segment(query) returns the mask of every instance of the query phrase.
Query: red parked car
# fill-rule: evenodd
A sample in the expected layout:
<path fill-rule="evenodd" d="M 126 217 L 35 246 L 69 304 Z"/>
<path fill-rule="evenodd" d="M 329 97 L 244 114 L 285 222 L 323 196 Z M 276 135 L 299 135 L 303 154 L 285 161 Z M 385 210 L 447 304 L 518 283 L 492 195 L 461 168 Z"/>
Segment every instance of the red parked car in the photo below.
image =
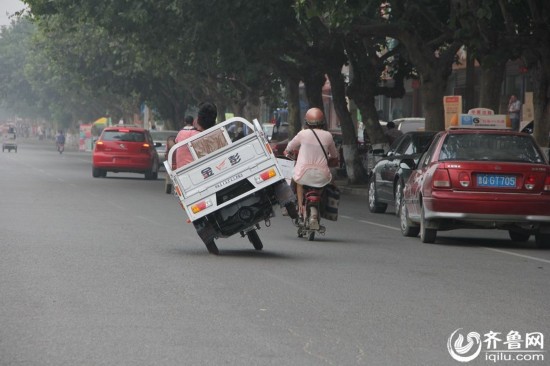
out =
<path fill-rule="evenodd" d="M 479 228 L 508 230 L 511 240 L 524 243 L 534 234 L 538 248 L 550 248 L 550 168 L 547 158 L 530 135 L 506 130 L 472 129 L 451 129 L 437 134 L 428 149 L 422 156 L 417 165 L 410 159 L 402 160 L 402 166 L 409 166 L 413 170 L 404 187 L 400 218 L 401 229 L 403 236 L 417 236 L 420 232 L 421 242 L 434 243 L 438 231 L 466 228 Z"/>
<path fill-rule="evenodd" d="M 125 172 L 140 173 L 145 175 L 145 180 L 157 179 L 159 167 L 159 157 L 154 145 L 153 139 L 148 131 L 142 128 L 123 126 L 112 126 L 104 129 L 101 134 L 95 145 L 92 156 L 92 174 L 94 178 L 106 176 L 107 172 Z"/>

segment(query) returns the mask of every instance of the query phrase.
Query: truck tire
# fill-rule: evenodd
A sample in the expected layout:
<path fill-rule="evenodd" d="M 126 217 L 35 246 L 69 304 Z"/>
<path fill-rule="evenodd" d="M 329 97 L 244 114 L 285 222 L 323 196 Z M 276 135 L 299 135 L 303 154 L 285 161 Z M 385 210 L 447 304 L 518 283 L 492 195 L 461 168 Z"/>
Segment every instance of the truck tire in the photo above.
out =
<path fill-rule="evenodd" d="M 204 242 L 207 249 L 210 254 L 217 255 L 219 254 L 219 251 L 213 239 L 207 242 Z"/>
<path fill-rule="evenodd" d="M 248 240 L 252 243 L 252 244 L 257 251 L 258 249 L 258 251 L 263 249 L 263 244 L 256 230 L 252 230 L 247 233 Z"/>

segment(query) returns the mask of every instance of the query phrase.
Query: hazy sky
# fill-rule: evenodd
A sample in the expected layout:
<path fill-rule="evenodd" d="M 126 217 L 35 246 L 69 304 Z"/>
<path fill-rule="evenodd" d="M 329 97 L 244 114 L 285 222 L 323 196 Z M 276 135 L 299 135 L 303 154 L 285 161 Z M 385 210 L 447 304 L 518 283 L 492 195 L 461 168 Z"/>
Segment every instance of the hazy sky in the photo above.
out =
<path fill-rule="evenodd" d="M 6 25 L 10 25 L 10 20 L 7 16 L 11 15 L 17 11 L 21 10 L 25 7 L 24 3 L 18 0 L 0 0 L 0 26 Z"/>

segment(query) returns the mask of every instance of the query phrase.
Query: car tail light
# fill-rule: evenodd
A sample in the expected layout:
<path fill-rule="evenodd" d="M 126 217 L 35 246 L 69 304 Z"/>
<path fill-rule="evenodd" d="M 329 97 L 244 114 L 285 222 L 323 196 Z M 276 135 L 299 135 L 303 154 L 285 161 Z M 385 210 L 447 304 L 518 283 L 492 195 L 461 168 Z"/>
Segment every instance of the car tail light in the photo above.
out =
<path fill-rule="evenodd" d="M 470 176 L 467 172 L 460 172 L 458 177 L 460 185 L 465 188 L 470 186 L 471 181 Z"/>
<path fill-rule="evenodd" d="M 144 153 L 149 153 L 150 151 L 150 145 L 148 143 L 144 143 L 143 145 L 142 143 L 141 152 Z"/>
<path fill-rule="evenodd" d="M 449 174 L 447 169 L 442 169 L 440 168 L 435 171 L 433 178 L 433 183 L 432 183 L 434 188 L 449 188 L 451 187 L 451 183 Z"/>
<path fill-rule="evenodd" d="M 533 190 L 535 186 L 536 182 L 536 177 L 532 175 L 529 175 L 525 180 L 524 185 L 527 190 Z"/>
<path fill-rule="evenodd" d="M 104 145 L 103 141 L 98 141 L 95 143 L 95 147 L 94 147 L 96 151 L 98 151 L 103 150 L 104 146 Z"/>
<path fill-rule="evenodd" d="M 191 210 L 194 214 L 198 213 L 203 210 L 211 206 L 212 206 L 212 202 L 209 200 L 204 200 L 190 206 Z"/>
<path fill-rule="evenodd" d="M 255 178 L 256 183 L 260 183 L 267 180 L 272 178 L 276 176 L 277 174 L 274 168 L 271 168 L 265 171 L 264 171 L 257 176 Z"/>
<path fill-rule="evenodd" d="M 545 179 L 543 190 L 546 191 L 550 191 L 550 176 L 547 175 Z"/>

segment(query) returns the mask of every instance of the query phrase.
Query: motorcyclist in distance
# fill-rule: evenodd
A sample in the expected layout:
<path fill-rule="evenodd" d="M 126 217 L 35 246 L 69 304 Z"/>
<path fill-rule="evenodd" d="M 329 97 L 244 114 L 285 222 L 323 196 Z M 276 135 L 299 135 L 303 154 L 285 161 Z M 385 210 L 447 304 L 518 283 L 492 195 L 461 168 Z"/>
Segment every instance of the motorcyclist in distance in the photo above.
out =
<path fill-rule="evenodd" d="M 303 185 L 314 187 L 321 188 L 332 182 L 332 177 L 326 155 L 330 158 L 338 157 L 338 153 L 331 133 L 325 130 L 325 121 L 323 112 L 318 108 L 310 108 L 305 115 L 305 126 L 288 144 L 284 154 L 291 155 L 294 151 L 298 150 L 298 155 L 294 169 L 293 180 L 296 184 L 296 191 L 298 202 L 300 215 L 304 216 L 305 212 L 303 202 Z"/>
<path fill-rule="evenodd" d="M 62 130 L 58 130 L 58 132 L 56 136 L 56 143 L 57 149 L 60 154 L 64 151 L 65 137 L 63 134 Z"/>

